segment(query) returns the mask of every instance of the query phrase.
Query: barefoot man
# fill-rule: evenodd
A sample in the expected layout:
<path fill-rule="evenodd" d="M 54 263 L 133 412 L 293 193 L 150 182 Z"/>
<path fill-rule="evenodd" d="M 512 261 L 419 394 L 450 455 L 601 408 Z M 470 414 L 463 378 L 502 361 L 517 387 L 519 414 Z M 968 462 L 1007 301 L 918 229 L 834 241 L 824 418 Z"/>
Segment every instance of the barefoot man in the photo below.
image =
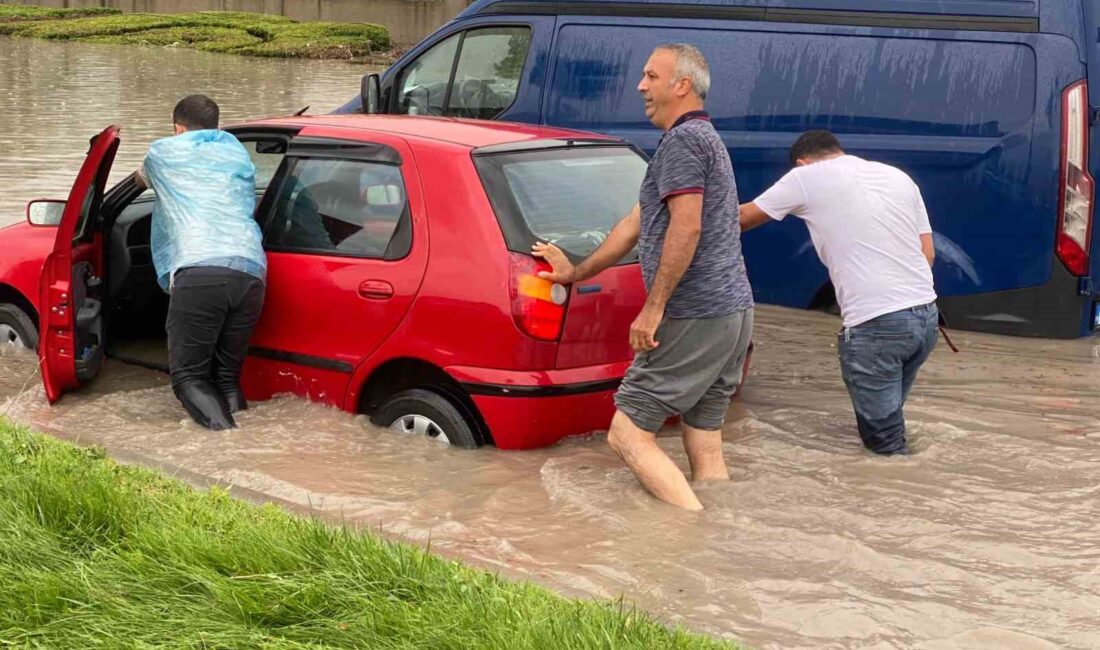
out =
<path fill-rule="evenodd" d="M 646 116 L 665 133 L 651 161 L 641 188 L 639 204 L 618 223 L 598 250 L 575 267 L 555 245 L 536 243 L 532 252 L 552 264 L 553 271 L 541 275 L 556 282 L 571 283 L 588 279 L 620 261 L 637 245 L 648 296 L 644 307 L 630 328 L 630 340 L 636 356 L 615 397 L 617 410 L 608 432 L 608 444 L 627 464 L 645 488 L 662 501 L 694 511 L 703 507 L 682 472 L 656 443 L 656 433 L 670 416 L 681 415 L 683 440 L 694 481 L 729 480 L 722 452 L 721 429 L 731 396 L 741 381 L 741 370 L 752 332 L 753 302 L 740 246 L 739 208 L 732 167 L 727 150 L 702 107 L 710 84 L 708 64 L 700 52 L 688 44 L 658 46 L 648 60 L 638 89 L 644 99 Z"/>

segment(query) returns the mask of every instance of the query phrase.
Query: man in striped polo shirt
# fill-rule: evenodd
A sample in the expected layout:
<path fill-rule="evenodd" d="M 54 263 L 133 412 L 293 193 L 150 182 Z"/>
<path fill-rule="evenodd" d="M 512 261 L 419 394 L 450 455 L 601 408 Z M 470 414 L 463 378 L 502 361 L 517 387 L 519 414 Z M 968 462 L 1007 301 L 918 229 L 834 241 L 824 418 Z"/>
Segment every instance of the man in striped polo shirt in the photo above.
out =
<path fill-rule="evenodd" d="M 636 357 L 615 397 L 617 410 L 608 433 L 609 444 L 651 493 L 670 504 L 696 511 L 703 508 L 683 473 L 656 443 L 656 433 L 670 416 L 681 415 L 683 439 L 694 481 L 729 480 L 722 452 L 721 429 L 731 396 L 741 381 L 741 370 L 752 333 L 753 301 L 741 250 L 737 194 L 729 154 L 702 107 L 711 82 L 706 60 L 693 45 L 660 45 L 649 58 L 638 89 L 644 100 L 646 117 L 665 133 L 650 163 L 641 188 L 639 204 L 615 227 L 598 250 L 574 267 L 560 250 L 549 244 L 535 244 L 534 253 L 550 262 L 554 270 L 542 276 L 563 283 L 582 281 L 617 263 L 637 245 L 648 297 L 629 334 Z"/>

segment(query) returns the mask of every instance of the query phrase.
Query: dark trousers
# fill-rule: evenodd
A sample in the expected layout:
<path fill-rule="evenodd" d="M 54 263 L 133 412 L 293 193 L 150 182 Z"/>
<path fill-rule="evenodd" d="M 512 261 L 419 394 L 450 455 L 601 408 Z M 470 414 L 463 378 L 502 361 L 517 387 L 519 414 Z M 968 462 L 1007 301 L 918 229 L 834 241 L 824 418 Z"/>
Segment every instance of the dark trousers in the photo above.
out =
<path fill-rule="evenodd" d="M 240 376 L 252 333 L 262 311 L 265 289 L 264 282 L 252 275 L 222 267 L 208 266 L 182 268 L 175 275 L 171 290 L 166 328 L 168 336 L 169 360 L 173 390 L 188 413 L 197 423 L 209 429 L 218 430 L 236 427 L 231 413 L 247 407 L 240 385 Z"/>
<path fill-rule="evenodd" d="M 920 368 L 932 352 L 937 340 L 938 309 L 933 303 L 887 314 L 845 330 L 839 335 L 838 348 L 843 378 L 852 400 L 859 432 L 865 447 L 876 453 L 886 455 L 909 453 L 907 442 L 903 406 Z"/>

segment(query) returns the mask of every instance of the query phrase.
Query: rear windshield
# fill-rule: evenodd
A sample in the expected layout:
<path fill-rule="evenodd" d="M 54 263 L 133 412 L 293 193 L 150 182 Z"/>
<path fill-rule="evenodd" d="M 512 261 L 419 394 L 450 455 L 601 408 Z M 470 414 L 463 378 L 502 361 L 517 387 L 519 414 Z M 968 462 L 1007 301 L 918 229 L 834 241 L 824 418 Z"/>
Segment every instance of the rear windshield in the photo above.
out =
<path fill-rule="evenodd" d="M 501 225 L 509 250 L 528 253 L 535 240 L 554 243 L 575 259 L 586 257 L 597 249 L 618 221 L 628 213 L 637 202 L 647 163 L 643 155 L 630 146 L 583 146 L 579 147 L 513 152 L 475 156 L 475 162 Z M 637 258 L 633 252 L 622 262 L 632 262 Z"/>

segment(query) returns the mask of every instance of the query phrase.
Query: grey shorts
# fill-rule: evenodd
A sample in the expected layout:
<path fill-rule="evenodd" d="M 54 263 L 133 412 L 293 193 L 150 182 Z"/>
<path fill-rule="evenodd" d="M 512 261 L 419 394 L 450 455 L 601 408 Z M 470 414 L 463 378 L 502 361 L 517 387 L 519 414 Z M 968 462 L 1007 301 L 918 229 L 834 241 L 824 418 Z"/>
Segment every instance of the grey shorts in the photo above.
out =
<path fill-rule="evenodd" d="M 733 394 L 742 380 L 742 370 L 753 330 L 753 309 L 727 316 L 707 319 L 664 319 L 654 337 L 660 345 L 653 350 L 637 354 L 615 397 L 616 407 L 630 418 L 635 425 L 646 431 L 657 432 L 668 418 L 674 415 L 681 415 L 684 423 L 691 427 L 704 430 L 720 430 Z"/>

